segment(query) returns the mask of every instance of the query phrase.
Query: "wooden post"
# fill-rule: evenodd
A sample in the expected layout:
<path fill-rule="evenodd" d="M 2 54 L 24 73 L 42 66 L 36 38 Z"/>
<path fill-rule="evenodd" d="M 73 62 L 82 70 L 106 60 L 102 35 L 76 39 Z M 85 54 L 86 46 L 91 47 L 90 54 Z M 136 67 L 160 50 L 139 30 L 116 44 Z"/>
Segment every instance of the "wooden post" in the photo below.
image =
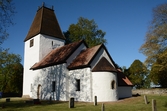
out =
<path fill-rule="evenodd" d="M 105 107 L 103 102 L 102 104 L 101 111 L 105 111 Z"/>
<path fill-rule="evenodd" d="M 69 103 L 69 108 L 74 108 L 74 98 L 70 98 Z"/>
<path fill-rule="evenodd" d="M 145 94 L 144 97 L 145 104 L 148 104 L 147 96 Z"/>
<path fill-rule="evenodd" d="M 6 98 L 6 102 L 10 102 L 10 98 Z"/>
<path fill-rule="evenodd" d="M 156 104 L 156 100 L 152 99 L 152 111 L 157 111 Z"/>
<path fill-rule="evenodd" d="M 94 105 L 97 106 L 97 96 L 95 96 L 94 99 Z"/>

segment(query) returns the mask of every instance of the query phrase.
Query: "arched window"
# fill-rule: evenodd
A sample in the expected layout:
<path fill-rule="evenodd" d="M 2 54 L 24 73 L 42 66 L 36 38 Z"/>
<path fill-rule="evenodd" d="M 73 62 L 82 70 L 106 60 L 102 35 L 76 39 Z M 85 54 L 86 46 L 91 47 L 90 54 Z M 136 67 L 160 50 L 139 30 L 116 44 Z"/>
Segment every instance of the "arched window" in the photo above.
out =
<path fill-rule="evenodd" d="M 41 86 L 42 85 L 38 84 L 37 91 L 37 99 L 40 99 L 41 93 Z"/>
<path fill-rule="evenodd" d="M 112 80 L 111 85 L 111 89 L 116 89 L 116 84 L 115 80 Z"/>

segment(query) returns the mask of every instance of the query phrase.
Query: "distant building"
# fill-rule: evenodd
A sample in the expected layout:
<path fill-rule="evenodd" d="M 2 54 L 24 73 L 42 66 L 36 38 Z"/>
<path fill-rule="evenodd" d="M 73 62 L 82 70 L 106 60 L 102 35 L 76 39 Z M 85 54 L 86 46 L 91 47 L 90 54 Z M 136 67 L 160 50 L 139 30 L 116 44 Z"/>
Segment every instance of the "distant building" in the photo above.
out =
<path fill-rule="evenodd" d="M 46 7 L 42 5 L 37 11 L 36 15 L 27 35 L 24 41 L 25 42 L 24 57 L 24 68 L 23 91 L 23 97 L 35 98 L 42 99 L 48 99 L 51 97 L 55 100 L 67 101 L 70 97 L 74 97 L 76 101 L 94 102 L 94 96 L 97 96 L 97 102 L 108 101 L 116 101 L 120 98 L 132 97 L 132 84 L 129 80 L 120 70 L 116 69 L 116 65 L 106 48 L 103 44 L 99 45 L 89 48 L 88 47 L 84 40 L 81 40 L 64 46 L 65 38 L 61 30 L 58 22 L 54 13 L 54 10 Z"/>

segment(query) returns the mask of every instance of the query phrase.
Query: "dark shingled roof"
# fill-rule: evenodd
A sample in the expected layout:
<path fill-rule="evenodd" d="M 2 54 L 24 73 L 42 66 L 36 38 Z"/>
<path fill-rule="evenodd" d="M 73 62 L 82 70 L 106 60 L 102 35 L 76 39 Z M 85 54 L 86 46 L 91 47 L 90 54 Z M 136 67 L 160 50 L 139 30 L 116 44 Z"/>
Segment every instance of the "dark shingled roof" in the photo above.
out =
<path fill-rule="evenodd" d="M 58 38 L 62 39 L 66 39 L 65 38 L 61 30 L 53 9 L 48 8 L 44 6 L 42 6 L 37 12 L 32 24 L 26 37 L 24 41 L 24 42 L 30 39 L 38 34 L 43 34 Z"/>
<path fill-rule="evenodd" d="M 43 68 L 59 64 L 64 63 L 65 63 L 69 56 L 83 43 L 85 44 L 86 43 L 82 40 L 83 41 L 74 42 L 70 44 L 60 47 L 54 49 L 39 62 L 33 65 L 30 69 L 33 69 L 34 70 Z"/>
<path fill-rule="evenodd" d="M 117 70 L 110 64 L 112 63 L 108 63 L 110 62 L 104 57 L 103 56 L 100 60 L 92 70 L 92 72 L 99 72 L 104 71 L 113 72 L 117 72 Z"/>
<path fill-rule="evenodd" d="M 86 49 L 81 51 L 81 52 L 73 61 L 68 67 L 68 69 L 72 70 L 73 69 L 77 69 L 85 67 L 89 67 L 90 64 L 89 64 L 94 56 L 95 56 L 98 51 L 102 45 L 99 45 L 89 48 Z"/>
<path fill-rule="evenodd" d="M 133 84 L 131 82 L 119 68 L 117 71 L 118 85 L 119 86 L 133 86 Z"/>

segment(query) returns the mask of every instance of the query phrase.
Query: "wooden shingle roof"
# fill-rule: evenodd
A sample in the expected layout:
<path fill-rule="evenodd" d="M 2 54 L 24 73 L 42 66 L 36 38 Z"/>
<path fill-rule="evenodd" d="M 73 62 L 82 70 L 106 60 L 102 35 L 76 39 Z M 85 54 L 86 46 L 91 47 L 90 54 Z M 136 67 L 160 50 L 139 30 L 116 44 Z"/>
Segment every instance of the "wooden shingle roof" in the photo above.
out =
<path fill-rule="evenodd" d="M 68 69 L 73 70 L 74 69 L 78 69 L 86 67 L 90 67 L 89 66 L 92 59 L 96 54 L 102 45 L 99 45 L 89 48 L 86 49 L 81 51 L 81 52 L 73 61 L 68 67 Z"/>
<path fill-rule="evenodd" d="M 100 44 L 102 45 L 93 46 L 95 47 L 88 48 L 82 51 L 81 52 L 73 61 L 67 68 L 70 70 L 83 68 L 86 67 L 90 67 L 90 64 L 96 55 L 100 50 L 102 48 L 105 50 L 108 55 L 114 66 L 115 68 L 115 63 L 109 54 L 105 46 L 103 45 L 105 44 Z"/>
<path fill-rule="evenodd" d="M 30 39 L 38 34 L 43 34 L 54 37 L 61 39 L 65 39 L 65 38 L 62 32 L 56 17 L 54 13 L 54 10 L 46 7 L 44 6 L 43 6 L 39 9 L 38 10 L 34 19 L 27 35 L 25 39 L 24 38 L 24 42 Z"/>
<path fill-rule="evenodd" d="M 117 70 L 110 64 L 112 63 L 108 63 L 110 62 L 104 57 L 103 56 L 100 60 L 92 70 L 92 72 L 100 72 L 104 71 L 113 72 L 117 72 Z"/>
<path fill-rule="evenodd" d="M 126 76 L 120 69 L 117 69 L 117 76 L 118 82 L 118 86 L 133 86 L 133 84 L 131 82 Z"/>

